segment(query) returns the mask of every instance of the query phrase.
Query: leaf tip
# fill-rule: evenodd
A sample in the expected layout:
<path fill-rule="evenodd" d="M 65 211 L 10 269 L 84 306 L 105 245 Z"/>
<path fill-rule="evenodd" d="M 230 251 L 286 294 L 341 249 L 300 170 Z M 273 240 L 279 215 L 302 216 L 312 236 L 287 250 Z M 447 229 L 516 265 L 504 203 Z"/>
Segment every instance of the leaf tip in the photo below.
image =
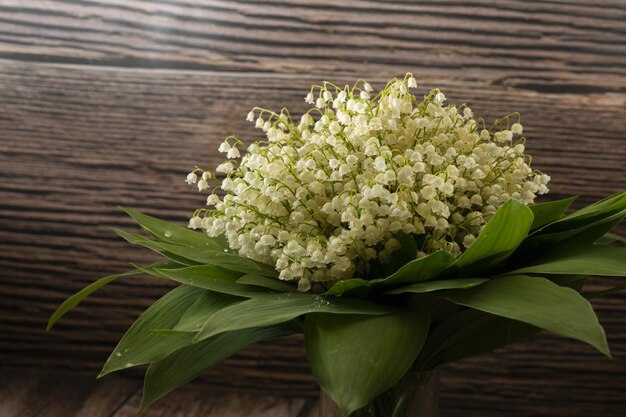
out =
<path fill-rule="evenodd" d="M 50 331 L 58 321 L 58 320 L 64 316 L 67 311 L 67 310 L 63 311 L 63 310 L 67 303 L 67 301 L 65 301 L 55 310 L 49 318 L 48 321 L 46 325 L 46 331 Z"/>
<path fill-rule="evenodd" d="M 103 366 L 99 374 L 97 375 L 96 379 L 99 379 L 117 370 L 112 366 L 111 365 L 111 359 L 113 355 L 112 353 L 111 355 L 107 360 Z"/>
<path fill-rule="evenodd" d="M 600 345 L 596 346 L 597 349 L 609 359 L 613 359 L 613 357 L 610 348 L 606 339 L 607 338 L 605 338 Z"/>
<path fill-rule="evenodd" d="M 154 399 L 150 399 L 146 394 L 146 389 L 144 385 L 144 389 L 140 406 L 139 407 L 139 414 L 141 414 L 145 412 L 148 408 L 154 401 Z"/>

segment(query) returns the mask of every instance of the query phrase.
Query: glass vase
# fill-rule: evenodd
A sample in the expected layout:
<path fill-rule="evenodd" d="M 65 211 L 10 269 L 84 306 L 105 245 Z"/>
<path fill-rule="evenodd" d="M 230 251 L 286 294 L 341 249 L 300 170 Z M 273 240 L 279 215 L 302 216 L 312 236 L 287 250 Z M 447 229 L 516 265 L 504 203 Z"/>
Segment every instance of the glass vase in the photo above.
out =
<path fill-rule="evenodd" d="M 390 389 L 377 397 L 365 407 L 352 413 L 349 417 L 438 417 L 438 411 L 439 374 L 437 370 L 426 372 L 416 372 L 410 371 L 404 376 Z M 320 389 L 319 417 L 343 417 L 335 403 L 324 391 Z"/>

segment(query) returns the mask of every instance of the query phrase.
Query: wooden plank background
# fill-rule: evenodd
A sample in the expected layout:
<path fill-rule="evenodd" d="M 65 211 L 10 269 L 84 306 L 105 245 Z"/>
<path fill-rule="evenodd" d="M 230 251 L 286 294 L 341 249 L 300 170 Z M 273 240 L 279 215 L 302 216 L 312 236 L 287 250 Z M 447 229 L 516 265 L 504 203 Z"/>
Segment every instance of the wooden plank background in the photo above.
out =
<path fill-rule="evenodd" d="M 150 261 L 154 257 L 117 239 L 110 228 L 132 226 L 116 207 L 123 204 L 180 223 L 204 200 L 182 181 L 192 166 L 215 167 L 217 146 L 229 133 L 253 141 L 260 136 L 243 118 L 253 105 L 301 111 L 309 84 L 327 80 L 346 83 L 364 77 L 378 87 L 386 78 L 413 71 L 422 90 L 439 85 L 451 101 L 467 103 L 488 120 L 509 112 L 521 111 L 533 164 L 553 176 L 551 199 L 579 193 L 579 206 L 626 187 L 626 1 L 392 1 L 214 1 L 132 0 L 82 1 L 0 0 L 0 366 L 9 367 L 51 368 L 95 373 L 130 322 L 167 287 L 147 278 L 126 279 L 100 291 L 49 334 L 43 330 L 48 315 L 64 297 L 106 273 L 125 269 L 128 261 Z M 626 405 L 626 296 L 616 295 L 595 302 L 615 357 L 608 361 L 584 345 L 551 335 L 446 367 L 442 373 L 442 416 L 618 416 Z M 307 398 L 317 393 L 298 337 L 251 347 L 207 374 L 199 384 L 214 384 L 251 393 Z M 612 281 L 594 280 L 598 288 Z"/>

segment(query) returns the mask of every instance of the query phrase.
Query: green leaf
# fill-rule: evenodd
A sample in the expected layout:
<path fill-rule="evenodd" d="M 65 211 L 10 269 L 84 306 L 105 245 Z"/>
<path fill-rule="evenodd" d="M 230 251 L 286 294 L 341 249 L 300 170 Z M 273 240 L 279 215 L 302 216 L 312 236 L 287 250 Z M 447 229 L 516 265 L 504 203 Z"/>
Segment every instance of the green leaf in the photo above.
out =
<path fill-rule="evenodd" d="M 339 296 L 356 288 L 373 286 L 377 288 L 387 288 L 430 280 L 449 267 L 454 263 L 455 259 L 448 251 L 440 250 L 426 256 L 407 263 L 390 276 L 381 279 L 367 280 L 356 278 L 340 281 L 335 284 L 328 290 L 327 294 L 332 295 Z"/>
<path fill-rule="evenodd" d="M 463 309 L 449 314 L 440 322 L 433 326 L 430 332 L 422 350 L 416 361 L 416 369 L 428 370 L 432 368 L 432 362 L 434 357 L 440 352 L 460 339 L 467 328 L 471 326 L 473 322 L 480 319 L 486 315 L 486 313 L 469 308 L 459 307 Z M 434 319 L 431 314 L 431 321 Z"/>
<path fill-rule="evenodd" d="M 164 277 L 171 280 L 184 284 L 226 294 L 244 297 L 252 297 L 260 294 L 267 293 L 266 289 L 256 286 L 242 284 L 236 283 L 242 274 L 240 273 L 211 265 L 200 265 L 176 269 L 157 269 L 156 271 Z"/>
<path fill-rule="evenodd" d="M 336 296 L 340 296 L 347 292 L 351 291 L 358 288 L 365 288 L 371 286 L 375 280 L 367 280 L 359 278 L 353 278 L 349 279 L 343 280 L 336 282 L 328 291 L 327 289 L 326 295 Z"/>
<path fill-rule="evenodd" d="M 53 327 L 56 322 L 68 312 L 74 308 L 87 297 L 100 288 L 122 277 L 140 274 L 143 272 L 136 270 L 133 270 L 118 274 L 106 276 L 94 282 L 68 298 L 56 309 L 50 317 L 46 329 L 49 330 Z"/>
<path fill-rule="evenodd" d="M 222 251 L 229 248 L 224 238 L 212 238 L 204 233 L 197 232 L 174 224 L 139 212 L 125 207 L 120 207 L 123 211 L 131 217 L 147 232 L 160 241 L 178 245 Z"/>
<path fill-rule="evenodd" d="M 220 267 L 245 274 L 258 274 L 271 277 L 278 277 L 278 272 L 272 267 L 238 255 L 221 251 L 191 247 L 187 247 L 161 242 L 152 241 L 140 235 L 131 234 L 115 228 L 116 233 L 126 240 L 131 243 L 140 245 L 160 253 L 169 258 L 181 263 L 191 266 L 199 264 L 206 264 Z"/>
<path fill-rule="evenodd" d="M 391 276 L 380 280 L 380 286 L 391 287 L 430 280 L 453 264 L 456 259 L 448 251 L 440 250 L 421 258 L 414 260 L 406 264 Z"/>
<path fill-rule="evenodd" d="M 577 244 L 588 244 L 593 243 L 622 221 L 626 214 L 626 191 L 622 191 L 581 209 L 550 224 L 534 232 L 521 246 L 519 252 L 520 256 L 526 256 L 531 252 L 541 252 L 547 248 L 552 248 L 561 243 L 570 245 Z"/>
<path fill-rule="evenodd" d="M 364 407 L 376 397 L 394 385 L 409 369 L 420 352 L 426 338 L 429 326 L 428 316 L 410 311 L 400 313 L 378 316 L 366 316 L 350 315 L 339 318 L 329 314 L 308 314 L 305 321 L 305 341 L 307 354 L 312 371 L 322 389 L 336 402 L 344 417 L 359 409 Z"/>
<path fill-rule="evenodd" d="M 144 385 L 144 393 L 141 407 L 142 411 L 151 404 L 169 392 L 181 386 L 199 376 L 208 369 L 213 367 L 230 356 L 249 345 L 260 341 L 293 334 L 294 330 L 292 326 L 284 325 L 246 329 L 222 334 L 193 345 L 188 346 L 174 352 L 165 358 L 150 365 L 146 373 Z"/>
<path fill-rule="evenodd" d="M 526 340 L 540 332 L 539 328 L 519 321 L 480 312 L 476 310 L 468 310 L 481 315 L 462 325 L 442 343 L 441 352 L 433 361 L 432 366 L 448 363 L 491 352 L 504 346 Z M 558 275 L 550 278 L 551 281 L 561 286 L 566 286 L 580 292 L 587 277 L 578 275 Z"/>
<path fill-rule="evenodd" d="M 390 255 L 390 259 L 386 262 L 381 262 L 381 266 L 386 274 L 384 275 L 392 274 L 405 264 L 415 259 L 417 254 L 417 247 L 413 235 L 401 232 L 394 234 L 393 237 L 400 243 L 400 247 Z"/>
<path fill-rule="evenodd" d="M 488 281 L 488 279 L 482 278 L 460 278 L 456 279 L 437 280 L 417 283 L 387 291 L 384 293 L 389 294 L 414 293 L 424 293 L 449 289 L 466 289 L 474 287 Z"/>
<path fill-rule="evenodd" d="M 113 229 L 117 235 L 123 238 L 123 239 L 132 244 L 141 246 L 154 251 L 177 263 L 189 266 L 197 265 L 197 262 L 192 261 L 188 258 L 167 251 L 164 246 L 164 243 L 154 241 L 140 235 L 132 234 L 120 229 Z"/>
<path fill-rule="evenodd" d="M 568 274 L 587 275 L 610 276 L 626 276 L 626 248 L 598 245 L 584 245 L 586 246 L 563 247 L 538 260 L 533 264 L 510 272 L 510 274 Z"/>
<path fill-rule="evenodd" d="M 583 228 L 581 231 L 561 242 L 563 245 L 567 245 L 594 244 L 616 226 L 621 223 L 626 215 L 626 210 L 624 210 L 595 223 L 592 226 Z"/>
<path fill-rule="evenodd" d="M 623 290 L 626 289 L 626 283 L 621 285 L 604 290 L 600 291 L 590 292 L 584 293 L 583 296 L 587 299 L 592 299 L 614 294 Z"/>
<path fill-rule="evenodd" d="M 475 241 L 457 260 L 455 266 L 463 270 L 465 276 L 484 271 L 507 258 L 527 236 L 533 221 L 533 213 L 527 206 L 514 200 L 510 200 L 501 206 L 494 216 L 484 227 Z"/>
<path fill-rule="evenodd" d="M 520 321 L 565 336 L 580 340 L 591 345 L 606 355 L 610 356 L 605 334 L 590 304 L 575 290 L 559 286 L 544 278 L 521 275 L 515 275 L 495 279 L 476 287 L 463 290 L 454 290 L 442 291 L 441 296 L 455 303 L 496 315 Z"/>
<path fill-rule="evenodd" d="M 395 311 L 394 309 L 370 302 L 347 298 L 329 297 L 309 294 L 291 293 L 283 294 L 269 294 L 256 297 L 227 307 L 214 314 L 203 326 L 193 341 L 197 342 L 224 332 L 246 328 L 272 325 L 292 320 L 304 314 L 313 313 L 352 314 L 375 315 L 385 314 Z"/>
<path fill-rule="evenodd" d="M 274 267 L 257 262 L 251 259 L 247 258 L 231 253 L 212 251 L 194 251 L 189 249 L 172 247 L 172 245 L 162 244 L 167 250 L 178 255 L 187 257 L 201 264 L 205 264 L 212 265 L 239 272 L 243 274 L 255 274 L 274 278 L 278 278 L 278 273 Z"/>
<path fill-rule="evenodd" d="M 433 361 L 433 366 L 453 362 L 467 358 L 491 352 L 507 345 L 529 339 L 541 331 L 539 328 L 522 322 L 492 315 L 484 315 L 465 326 L 456 334 L 451 338 L 452 340 Z"/>
<path fill-rule="evenodd" d="M 191 305 L 190 305 L 178 322 L 171 330 L 181 332 L 190 332 L 194 333 L 198 332 L 204 323 L 214 314 L 218 311 L 230 305 L 243 300 L 242 298 L 226 294 L 210 291 L 206 291 Z"/>
<path fill-rule="evenodd" d="M 256 274 L 276 278 L 278 277 L 278 272 L 271 266 L 260 263 L 248 258 L 242 257 L 236 254 L 209 250 L 199 250 L 192 248 L 179 247 L 171 244 L 161 243 L 160 245 L 167 251 L 186 258 L 201 264 L 206 264 L 216 266 L 245 274 Z"/>
<path fill-rule="evenodd" d="M 597 244 L 608 245 L 616 243 L 621 243 L 626 244 L 626 237 L 624 237 L 615 233 L 609 233 L 611 232 L 607 233 L 599 239 L 596 243 Z"/>
<path fill-rule="evenodd" d="M 154 329 L 166 329 L 173 328 L 192 304 L 206 292 L 202 289 L 185 286 L 179 286 L 165 295 L 146 310 L 133 324 L 120 341 L 104 365 L 99 377 L 118 370 L 161 360 L 173 352 L 191 343 L 193 337 L 193 333 L 176 333 L 165 335 L 152 331 Z"/>
<path fill-rule="evenodd" d="M 64 301 L 54 312 L 49 319 L 47 326 L 47 330 L 50 330 L 58 320 L 68 312 L 74 308 L 86 298 L 97 290 L 106 285 L 122 277 L 140 274 L 147 270 L 160 267 L 176 266 L 176 263 L 169 261 L 161 261 L 150 265 L 141 270 L 133 270 L 118 274 L 106 276 L 94 282 L 73 295 Z"/>
<path fill-rule="evenodd" d="M 562 217 L 567 209 L 578 197 L 574 196 L 565 199 L 530 205 L 528 207 L 532 210 L 534 217 L 532 225 L 530 229 L 535 230 L 559 219 Z"/>
<path fill-rule="evenodd" d="M 560 286 L 565 287 L 571 288 L 575 290 L 580 293 L 589 276 L 583 275 L 552 275 L 544 277 L 548 279 L 552 282 Z"/>
<path fill-rule="evenodd" d="M 542 253 L 559 245 L 593 244 L 622 221 L 626 214 L 626 210 L 608 215 L 600 215 L 595 219 L 581 226 L 561 231 L 552 232 L 548 229 L 541 229 L 531 236 L 520 246 L 520 250 L 515 255 L 525 256 L 529 253 Z"/>
<path fill-rule="evenodd" d="M 626 190 L 624 190 L 606 197 L 594 203 L 574 212 L 560 220 L 558 225 L 550 225 L 562 229 L 570 229 L 572 225 L 578 223 L 587 224 L 589 219 L 596 219 L 599 215 L 603 216 L 607 214 L 612 214 L 623 211 L 626 207 Z"/>
<path fill-rule="evenodd" d="M 240 284 L 245 284 L 249 285 L 262 287 L 273 291 L 282 292 L 297 292 L 297 287 L 287 282 L 274 278 L 267 277 L 253 274 L 247 274 L 238 279 L 236 282 Z"/>

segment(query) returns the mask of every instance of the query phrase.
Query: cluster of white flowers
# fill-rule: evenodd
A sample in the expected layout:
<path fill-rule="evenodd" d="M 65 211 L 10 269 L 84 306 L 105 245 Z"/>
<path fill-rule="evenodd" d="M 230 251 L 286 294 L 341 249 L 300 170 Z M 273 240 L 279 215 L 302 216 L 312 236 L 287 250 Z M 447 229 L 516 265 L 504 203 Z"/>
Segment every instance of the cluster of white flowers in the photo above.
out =
<path fill-rule="evenodd" d="M 283 280 L 297 280 L 301 291 L 308 291 L 313 283 L 328 284 L 357 275 L 367 277 L 372 261 L 385 261 L 400 246 L 396 234 L 403 233 L 414 237 L 418 247 L 417 258 L 442 248 L 456 256 L 472 244 L 481 229 L 501 204 L 513 198 L 529 205 L 538 194 L 547 193 L 548 176 L 530 168 L 518 117 L 506 116 L 488 127 L 465 106 L 444 105 L 445 95 L 435 88 L 420 101 L 409 91 L 416 86 L 415 78 L 409 73 L 403 80 L 393 79 L 375 97 L 372 87 L 364 80 L 342 88 L 329 83 L 312 87 L 305 100 L 312 106 L 296 123 L 285 108 L 279 114 L 259 107 L 247 115 L 265 134 L 268 140 L 251 144 L 239 163 L 241 140 L 231 136 L 218 148 L 229 158 L 215 169 L 220 176 L 198 168 L 187 177 L 188 184 L 196 183 L 200 191 L 211 189 L 206 208 L 197 210 L 190 222 L 190 227 L 202 229 L 212 236 L 225 234 L 231 247 L 241 255 L 275 266 Z M 223 199 L 215 193 L 219 188 L 224 192 Z"/>

